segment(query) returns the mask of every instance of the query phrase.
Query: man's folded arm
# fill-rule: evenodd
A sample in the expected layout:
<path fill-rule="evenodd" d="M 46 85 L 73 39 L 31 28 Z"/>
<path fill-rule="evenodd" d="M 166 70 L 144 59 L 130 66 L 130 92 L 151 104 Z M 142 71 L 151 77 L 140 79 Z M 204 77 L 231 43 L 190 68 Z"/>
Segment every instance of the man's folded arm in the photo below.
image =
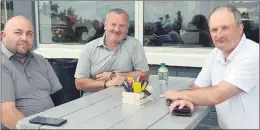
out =
<path fill-rule="evenodd" d="M 105 80 L 99 80 L 91 79 L 90 77 L 91 62 L 90 58 L 91 46 L 90 48 L 89 44 L 85 44 L 87 45 L 82 49 L 79 57 L 78 60 L 77 66 L 74 77 L 75 77 L 75 83 L 76 87 L 78 90 L 82 90 L 90 92 L 95 92 L 104 89 L 104 86 Z"/>
<path fill-rule="evenodd" d="M 90 92 L 94 92 L 104 89 L 104 86 L 105 80 L 96 80 L 88 78 L 76 78 L 75 81 L 76 88 L 79 90 L 82 90 Z"/>

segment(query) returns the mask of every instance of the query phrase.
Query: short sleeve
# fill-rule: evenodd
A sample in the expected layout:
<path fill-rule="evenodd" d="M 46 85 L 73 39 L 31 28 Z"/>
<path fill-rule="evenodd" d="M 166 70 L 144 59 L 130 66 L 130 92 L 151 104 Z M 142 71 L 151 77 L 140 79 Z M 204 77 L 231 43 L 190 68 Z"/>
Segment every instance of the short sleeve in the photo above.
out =
<path fill-rule="evenodd" d="M 79 56 L 77 65 L 76 70 L 74 77 L 77 78 L 89 78 L 90 76 L 91 61 L 90 60 L 90 51 L 87 51 L 90 49 L 87 49 L 91 46 L 85 46 L 81 51 L 80 56 Z"/>
<path fill-rule="evenodd" d="M 149 67 L 147 61 L 146 55 L 145 54 L 144 49 L 142 45 L 139 41 L 136 40 L 135 42 L 136 42 L 134 49 L 133 48 L 134 52 L 133 50 L 132 61 L 134 70 L 137 71 L 145 72 L 149 71 Z"/>
<path fill-rule="evenodd" d="M 45 61 L 47 72 L 47 74 L 49 82 L 51 85 L 51 94 L 55 93 L 56 92 L 61 89 L 62 89 L 62 85 L 60 83 L 58 78 L 49 62 L 46 60 Z"/>
<path fill-rule="evenodd" d="M 207 87 L 212 85 L 211 78 L 212 67 L 213 63 L 214 55 L 214 50 L 213 50 L 206 59 L 206 61 L 203 66 L 202 69 L 196 79 L 194 83 L 199 86 L 202 87 Z"/>
<path fill-rule="evenodd" d="M 15 85 L 13 79 L 11 75 L 11 73 L 7 68 L 6 66 L 2 65 L 1 68 L 1 82 L 2 80 L 1 85 L 1 103 L 6 102 L 15 102 Z"/>
<path fill-rule="evenodd" d="M 259 87 L 259 57 L 254 57 L 254 60 L 253 57 L 245 57 L 243 58 L 237 59 L 235 63 L 236 63 L 231 69 L 227 76 L 223 80 L 237 87 L 248 93 L 255 87 Z"/>

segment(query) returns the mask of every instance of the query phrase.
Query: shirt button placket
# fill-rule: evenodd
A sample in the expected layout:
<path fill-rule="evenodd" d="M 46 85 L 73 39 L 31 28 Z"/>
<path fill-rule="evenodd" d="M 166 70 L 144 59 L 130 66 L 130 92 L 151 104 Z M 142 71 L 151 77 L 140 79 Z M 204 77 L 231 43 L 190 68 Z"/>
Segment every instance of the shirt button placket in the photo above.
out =
<path fill-rule="evenodd" d="M 25 72 L 26 72 L 26 76 L 27 76 L 29 83 L 31 81 L 31 77 L 29 71 L 28 72 L 26 68 L 24 68 Z"/>

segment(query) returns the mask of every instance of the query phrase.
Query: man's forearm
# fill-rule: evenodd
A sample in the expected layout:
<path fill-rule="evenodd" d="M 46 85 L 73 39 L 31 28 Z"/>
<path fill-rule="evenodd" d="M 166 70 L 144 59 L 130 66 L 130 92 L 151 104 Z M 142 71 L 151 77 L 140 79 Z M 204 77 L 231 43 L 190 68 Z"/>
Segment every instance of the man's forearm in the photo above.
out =
<path fill-rule="evenodd" d="M 183 99 L 188 100 L 192 102 L 197 105 L 216 105 L 217 102 L 216 101 L 215 96 L 212 96 L 217 94 L 216 89 L 216 87 L 214 86 L 210 87 L 196 88 L 180 91 L 179 94 L 180 99 Z"/>
<path fill-rule="evenodd" d="M 201 88 L 201 87 L 193 83 L 188 89 L 196 89 Z"/>
<path fill-rule="evenodd" d="M 75 83 L 78 90 L 84 90 L 90 92 L 96 92 L 105 88 L 104 87 L 105 80 L 95 80 L 87 78 L 77 78 L 79 79 L 75 79 Z"/>
<path fill-rule="evenodd" d="M 136 77 L 140 76 L 144 78 L 142 79 L 149 80 L 149 72 L 134 71 L 132 72 L 116 72 L 116 74 L 118 74 L 123 77 L 127 79 L 129 77 Z"/>
<path fill-rule="evenodd" d="M 7 128 L 12 129 L 16 129 L 16 124 L 17 124 L 19 120 L 23 119 L 25 116 L 20 111 L 16 109 L 17 110 L 13 110 L 10 112 L 2 112 L 2 122 Z"/>
<path fill-rule="evenodd" d="M 199 86 L 193 83 L 188 89 L 189 90 L 201 88 Z M 198 105 L 192 102 L 190 103 L 193 103 L 194 106 Z M 181 91 L 188 90 L 186 89 L 182 90 L 179 91 Z"/>

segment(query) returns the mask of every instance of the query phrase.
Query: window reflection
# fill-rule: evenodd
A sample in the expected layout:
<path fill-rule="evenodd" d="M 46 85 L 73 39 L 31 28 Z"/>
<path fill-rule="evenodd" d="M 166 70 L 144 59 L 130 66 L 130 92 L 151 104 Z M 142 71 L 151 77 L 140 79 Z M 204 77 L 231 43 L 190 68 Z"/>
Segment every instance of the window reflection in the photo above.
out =
<path fill-rule="evenodd" d="M 130 26 L 128 35 L 134 36 L 134 1 L 124 1 L 120 2 L 114 1 L 104 1 L 106 2 L 98 1 L 75 1 L 71 2 L 67 1 L 49 1 L 51 2 L 44 1 L 40 1 L 39 4 L 40 41 L 40 43 L 63 43 L 67 44 L 71 43 L 76 44 L 86 43 L 102 36 L 104 32 L 104 27 L 103 23 L 107 12 L 113 8 L 121 8 L 125 10 L 128 14 L 130 18 Z"/>
<path fill-rule="evenodd" d="M 198 15 L 194 15 L 192 19 L 188 24 L 184 31 L 181 35 L 181 39 L 183 40 L 183 44 L 188 45 L 200 45 L 204 47 L 212 47 L 214 46 L 210 35 L 209 29 L 208 22 L 207 18 L 204 15 L 200 14 L 196 14 Z"/>
<path fill-rule="evenodd" d="M 1 18 L 1 32 L 3 30 L 5 23 L 5 12 L 4 1 L 1 1 L 1 14 L 0 12 Z"/>
<path fill-rule="evenodd" d="M 3 30 L 6 22 L 9 18 L 13 16 L 13 2 L 11 1 L 1 1 L 1 11 L 0 9 L 1 13 L 0 11 L 1 23 L 1 31 Z"/>
<path fill-rule="evenodd" d="M 207 17 L 212 10 L 214 8 L 218 5 L 225 5 L 230 4 L 238 8 L 241 13 L 242 19 L 244 26 L 244 32 L 247 38 L 259 43 L 259 2 L 253 1 L 249 2 L 239 1 L 159 1 L 144 1 L 144 39 L 143 37 L 144 46 L 163 46 L 186 47 L 212 47 L 214 46 L 211 38 L 208 25 L 208 21 Z"/>

